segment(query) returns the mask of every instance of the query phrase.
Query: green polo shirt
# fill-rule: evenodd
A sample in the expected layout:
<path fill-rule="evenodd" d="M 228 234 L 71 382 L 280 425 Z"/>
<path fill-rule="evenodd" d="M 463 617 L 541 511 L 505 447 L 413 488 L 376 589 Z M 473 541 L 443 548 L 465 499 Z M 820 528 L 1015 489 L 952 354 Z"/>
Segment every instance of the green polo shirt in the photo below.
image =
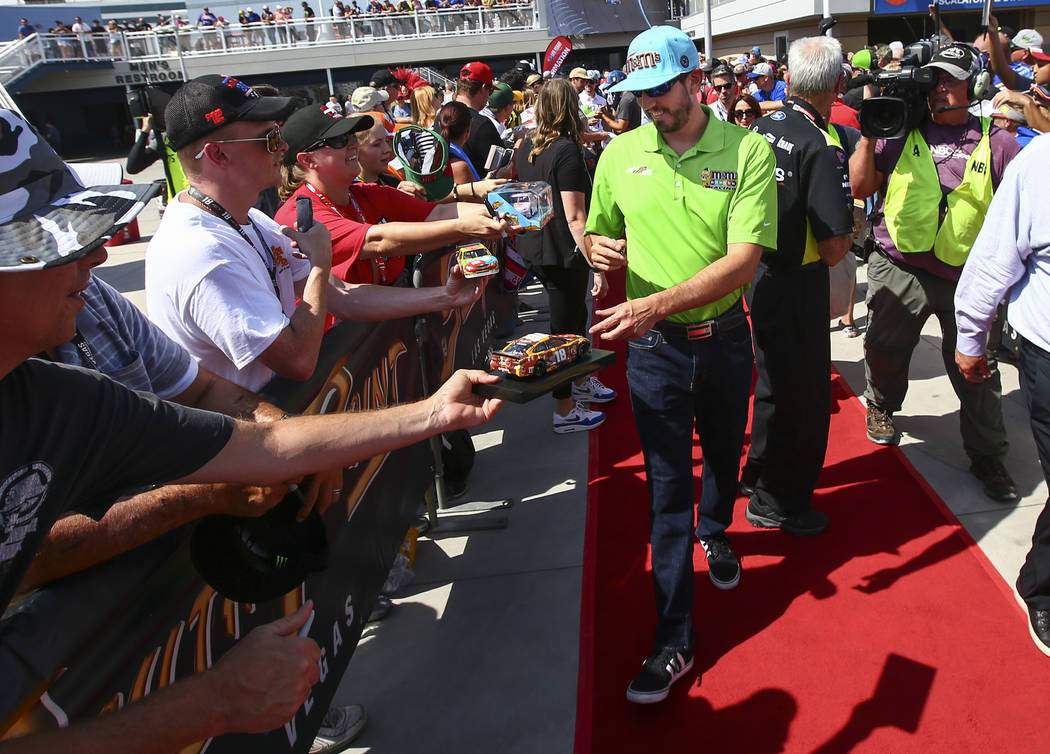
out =
<path fill-rule="evenodd" d="M 769 143 L 761 135 L 716 119 L 707 107 L 709 122 L 699 142 L 680 157 L 666 143 L 651 123 L 614 138 L 598 162 L 585 232 L 626 239 L 627 272 L 626 287 L 628 299 L 637 299 L 678 285 L 727 254 L 727 243 L 754 243 L 773 250 L 777 241 L 777 187 L 774 179 L 775 159 Z M 670 316 L 672 322 L 691 323 L 709 320 L 728 310 L 742 296 L 745 286 L 714 302 Z"/>

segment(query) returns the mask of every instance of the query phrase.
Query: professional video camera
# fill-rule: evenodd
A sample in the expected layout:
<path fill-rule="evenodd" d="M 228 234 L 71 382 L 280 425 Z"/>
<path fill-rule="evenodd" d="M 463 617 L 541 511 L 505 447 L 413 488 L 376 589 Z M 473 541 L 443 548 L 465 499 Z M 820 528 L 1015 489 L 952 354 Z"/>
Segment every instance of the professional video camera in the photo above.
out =
<path fill-rule="evenodd" d="M 897 70 L 879 70 L 872 75 L 872 82 L 880 91 L 879 95 L 862 101 L 858 115 L 863 135 L 872 138 L 902 138 L 912 129 L 919 126 L 928 115 L 926 100 L 927 94 L 936 86 L 937 78 L 935 71 L 923 68 L 939 50 L 940 45 L 938 37 L 919 41 L 905 48 L 901 61 L 901 68 Z"/>

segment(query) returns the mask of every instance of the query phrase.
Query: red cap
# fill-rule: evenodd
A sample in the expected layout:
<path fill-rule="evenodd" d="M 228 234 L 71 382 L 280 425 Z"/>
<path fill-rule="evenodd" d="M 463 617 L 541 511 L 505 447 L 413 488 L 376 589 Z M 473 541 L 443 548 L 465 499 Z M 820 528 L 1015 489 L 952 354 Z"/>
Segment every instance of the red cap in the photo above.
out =
<path fill-rule="evenodd" d="M 1027 53 L 1033 58 L 1042 62 L 1050 62 L 1050 56 L 1040 50 L 1030 48 Z"/>
<path fill-rule="evenodd" d="M 464 65 L 459 74 L 460 79 L 474 80 L 483 83 L 491 88 L 493 84 L 493 76 L 492 69 L 486 64 L 478 61 L 474 61 Z"/>

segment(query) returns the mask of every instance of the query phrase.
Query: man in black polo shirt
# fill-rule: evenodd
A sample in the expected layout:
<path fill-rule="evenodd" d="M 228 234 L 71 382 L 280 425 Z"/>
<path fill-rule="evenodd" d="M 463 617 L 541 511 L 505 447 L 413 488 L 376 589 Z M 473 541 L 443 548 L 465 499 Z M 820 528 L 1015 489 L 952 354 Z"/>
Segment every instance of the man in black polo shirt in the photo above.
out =
<path fill-rule="evenodd" d="M 847 162 L 837 130 L 827 123 L 842 75 L 840 44 L 836 39 L 824 36 L 795 40 L 789 51 L 789 94 L 783 109 L 755 122 L 752 128 L 767 138 L 776 156 L 779 209 L 777 250 L 764 253 L 750 297 L 758 378 L 754 398 L 752 442 L 740 487 L 751 497 L 745 517 L 756 527 L 777 528 L 794 535 L 817 534 L 827 529 L 827 515 L 811 507 L 813 492 L 823 465 L 830 419 L 829 267 L 839 262 L 848 250 L 854 225 Z"/>
<path fill-rule="evenodd" d="M 490 120 L 479 113 L 488 103 L 488 98 L 493 90 L 493 76 L 491 68 L 485 63 L 475 61 L 464 65 L 460 72 L 456 91 L 455 100 L 464 104 L 471 110 L 470 132 L 464 149 L 477 173 L 483 177 L 485 173 L 485 163 L 492 145 L 503 146 L 503 142 L 496 128 Z"/>

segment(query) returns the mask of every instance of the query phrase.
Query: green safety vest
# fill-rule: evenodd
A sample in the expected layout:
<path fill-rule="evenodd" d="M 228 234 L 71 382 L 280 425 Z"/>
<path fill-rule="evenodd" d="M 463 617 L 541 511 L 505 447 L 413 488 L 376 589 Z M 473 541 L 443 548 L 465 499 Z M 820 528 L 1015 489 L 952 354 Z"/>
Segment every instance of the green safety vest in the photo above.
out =
<path fill-rule="evenodd" d="M 178 192 L 188 188 L 189 184 L 178 158 L 176 152 L 169 147 L 165 140 L 163 144 L 164 152 L 164 157 L 166 164 L 165 176 L 167 181 L 168 195 L 169 200 L 177 194 Z"/>
<path fill-rule="evenodd" d="M 816 240 L 811 228 L 809 220 L 807 218 L 806 227 L 806 244 L 802 261 L 802 266 L 821 261 L 819 254 Z M 839 137 L 838 130 L 830 123 L 826 123 L 826 130 L 820 128 L 813 122 L 814 127 L 823 134 L 827 144 L 837 146 L 844 151 L 846 151 Z"/>
<path fill-rule="evenodd" d="M 935 257 L 948 265 L 958 267 L 963 265 L 979 232 L 993 195 L 991 172 L 990 118 L 981 118 L 983 136 L 967 161 L 962 182 L 946 195 L 947 211 L 938 228 L 938 220 L 942 197 L 938 174 L 930 149 L 919 130 L 914 128 L 909 134 L 900 158 L 889 178 L 883 209 L 888 233 L 897 249 L 903 254 L 933 251 Z"/>

